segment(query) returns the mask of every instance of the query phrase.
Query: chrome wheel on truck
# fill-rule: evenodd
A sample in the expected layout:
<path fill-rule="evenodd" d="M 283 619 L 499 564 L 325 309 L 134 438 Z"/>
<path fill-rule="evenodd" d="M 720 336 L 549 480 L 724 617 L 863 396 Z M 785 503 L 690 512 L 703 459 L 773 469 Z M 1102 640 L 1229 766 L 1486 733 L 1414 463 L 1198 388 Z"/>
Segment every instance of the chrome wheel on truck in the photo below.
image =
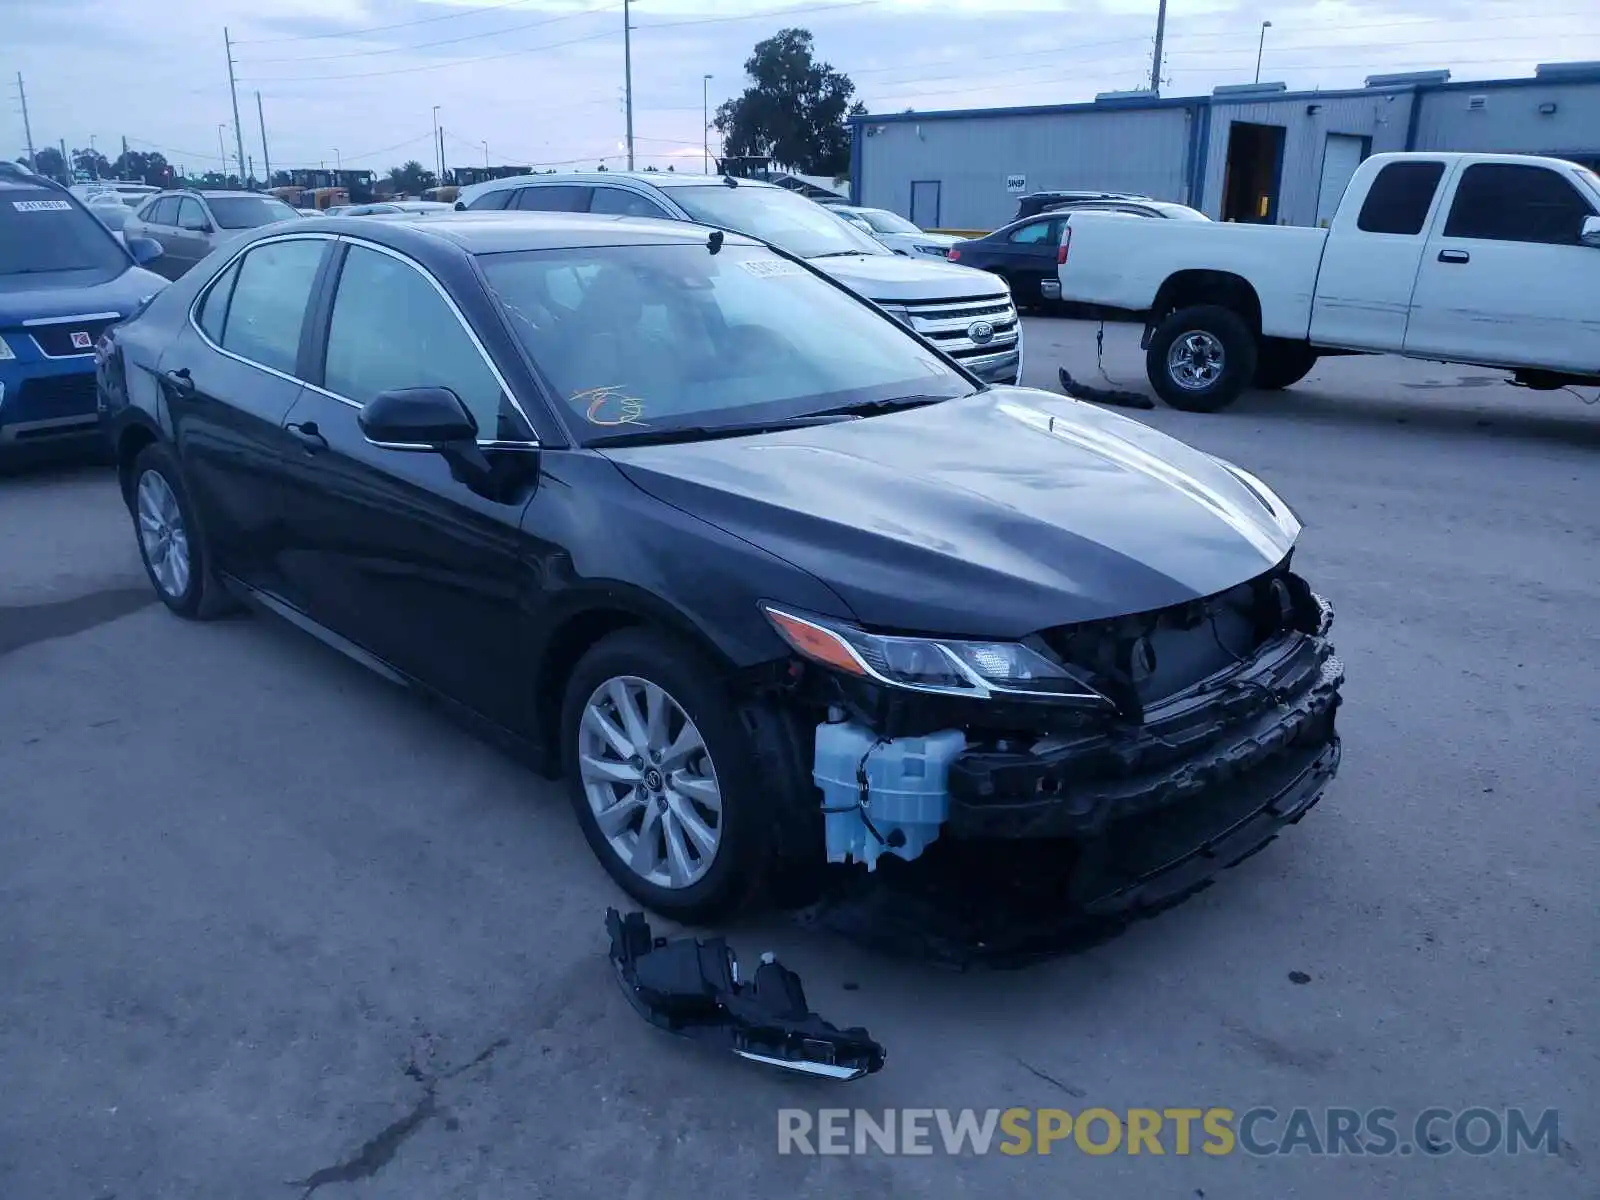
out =
<path fill-rule="evenodd" d="M 1173 408 L 1195 412 L 1214 412 L 1230 404 L 1251 383 L 1257 367 L 1258 345 L 1256 333 L 1241 315 L 1221 305 L 1209 304 L 1177 309 L 1159 322 L 1150 334 L 1146 354 L 1147 375 L 1154 390 Z"/>

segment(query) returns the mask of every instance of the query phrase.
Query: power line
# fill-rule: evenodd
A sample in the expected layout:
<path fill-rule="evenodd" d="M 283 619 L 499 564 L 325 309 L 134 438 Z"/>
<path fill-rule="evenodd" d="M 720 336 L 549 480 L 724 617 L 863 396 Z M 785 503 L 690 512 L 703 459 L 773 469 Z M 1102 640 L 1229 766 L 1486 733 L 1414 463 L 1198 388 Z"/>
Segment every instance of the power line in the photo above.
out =
<path fill-rule="evenodd" d="M 532 0 L 502 0 L 502 2 L 435 16 L 387 25 L 319 34 L 293 36 L 284 38 L 258 39 L 236 43 L 242 45 L 283 44 L 346 37 L 355 37 L 377 32 L 410 27 L 469 16 L 484 12 L 493 11 L 532 2 Z"/>
<path fill-rule="evenodd" d="M 374 50 L 361 50 L 309 57 L 242 60 L 253 66 L 271 64 L 308 63 L 420 50 L 489 37 L 495 37 L 565 21 L 578 17 L 600 14 L 617 10 L 622 5 L 614 3 L 597 8 L 509 26 L 494 30 L 430 42 L 387 47 Z"/>
<path fill-rule="evenodd" d="M 847 0 L 847 2 L 782 8 L 761 11 L 735 16 L 700 18 L 642 24 L 635 27 L 641 30 L 738 22 L 769 17 L 779 17 L 844 9 L 852 9 L 879 5 L 883 0 Z"/>
<path fill-rule="evenodd" d="M 315 76 L 283 76 L 244 80 L 250 82 L 278 84 L 289 83 L 311 83 L 390 76 L 437 70 L 519 56 L 616 36 L 619 30 L 608 30 L 561 42 L 551 43 L 509 51 L 469 57 L 431 65 L 391 69 L 379 71 Z"/>

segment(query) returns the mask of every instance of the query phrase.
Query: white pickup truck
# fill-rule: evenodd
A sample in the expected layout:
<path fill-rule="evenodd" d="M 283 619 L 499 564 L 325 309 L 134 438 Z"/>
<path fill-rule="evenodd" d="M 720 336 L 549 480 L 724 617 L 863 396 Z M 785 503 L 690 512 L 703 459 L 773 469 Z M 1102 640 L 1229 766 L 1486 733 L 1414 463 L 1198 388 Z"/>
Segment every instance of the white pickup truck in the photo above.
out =
<path fill-rule="evenodd" d="M 1228 223 L 1134 221 L 1090 213 L 1075 213 L 1060 243 L 1057 271 L 1063 299 L 1142 316 L 1148 378 L 1160 397 L 1177 409 L 1211 412 L 1230 404 L 1246 387 L 1281 389 L 1301 380 L 1323 354 L 1383 353 L 1509 370 L 1516 382 L 1541 390 L 1575 384 L 1600 385 L 1600 177 L 1583 166 L 1551 158 L 1492 154 L 1399 153 L 1374 155 L 1358 167 L 1327 230 Z"/>

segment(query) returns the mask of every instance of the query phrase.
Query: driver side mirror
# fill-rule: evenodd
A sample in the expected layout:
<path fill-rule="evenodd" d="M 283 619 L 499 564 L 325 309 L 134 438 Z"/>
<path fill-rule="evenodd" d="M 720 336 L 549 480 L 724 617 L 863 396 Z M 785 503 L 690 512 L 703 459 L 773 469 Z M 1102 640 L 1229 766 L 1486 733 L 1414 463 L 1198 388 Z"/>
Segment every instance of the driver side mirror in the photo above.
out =
<path fill-rule="evenodd" d="M 198 222 L 186 222 L 181 227 L 182 231 L 189 232 L 204 233 L 208 234 L 212 232 L 213 228 L 209 221 L 202 220 Z"/>
<path fill-rule="evenodd" d="M 149 237 L 135 236 L 125 240 L 126 247 L 136 264 L 142 266 L 162 256 L 164 249 L 163 245 L 155 239 Z"/>
<path fill-rule="evenodd" d="M 1600 249 L 1600 216 L 1586 216 L 1583 221 L 1580 234 L 1580 242 L 1584 245 Z"/>
<path fill-rule="evenodd" d="M 358 423 L 366 438 L 377 445 L 396 450 L 435 451 L 445 446 L 475 443 L 479 431 L 473 417 L 453 391 L 439 387 L 417 387 L 382 392 L 366 403 L 359 414 Z"/>

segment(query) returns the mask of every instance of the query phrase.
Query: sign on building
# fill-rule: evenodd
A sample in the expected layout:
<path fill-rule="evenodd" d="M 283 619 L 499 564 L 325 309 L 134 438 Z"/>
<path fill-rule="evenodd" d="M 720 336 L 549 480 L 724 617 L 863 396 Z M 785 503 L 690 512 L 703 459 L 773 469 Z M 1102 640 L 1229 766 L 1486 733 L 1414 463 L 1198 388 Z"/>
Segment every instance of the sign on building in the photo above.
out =
<path fill-rule="evenodd" d="M 1011 194 L 1020 194 L 1026 191 L 1026 176 L 1022 174 L 1012 174 L 1006 176 L 1006 191 Z"/>

